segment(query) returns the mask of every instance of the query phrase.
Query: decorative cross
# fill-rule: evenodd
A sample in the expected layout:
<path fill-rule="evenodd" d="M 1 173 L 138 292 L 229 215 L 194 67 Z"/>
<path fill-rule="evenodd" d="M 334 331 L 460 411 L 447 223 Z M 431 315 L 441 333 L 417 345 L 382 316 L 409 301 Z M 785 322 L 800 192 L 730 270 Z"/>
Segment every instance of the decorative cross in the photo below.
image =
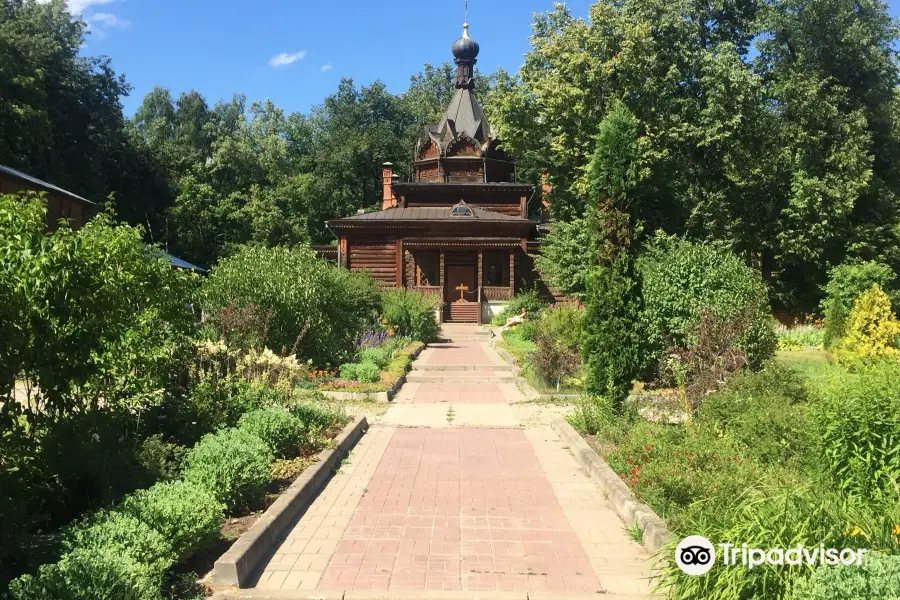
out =
<path fill-rule="evenodd" d="M 465 301 L 464 297 L 464 293 L 469 290 L 469 287 L 464 284 L 461 284 L 454 289 L 458 290 L 460 293 L 460 297 L 458 301 L 459 302 L 463 302 Z"/>

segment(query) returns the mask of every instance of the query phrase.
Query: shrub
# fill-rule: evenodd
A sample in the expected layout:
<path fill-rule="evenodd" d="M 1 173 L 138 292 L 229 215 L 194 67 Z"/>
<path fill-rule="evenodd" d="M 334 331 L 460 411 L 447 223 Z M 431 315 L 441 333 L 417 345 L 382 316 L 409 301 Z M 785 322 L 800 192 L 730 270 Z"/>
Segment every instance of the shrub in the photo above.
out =
<path fill-rule="evenodd" d="M 810 577 L 799 579 L 790 596 L 791 600 L 868 600 L 876 598 L 887 600 L 895 600 L 900 598 L 900 556 L 890 556 L 877 552 L 870 552 L 865 555 L 862 565 L 845 566 L 841 564 L 834 566 L 819 566 Z"/>
<path fill-rule="evenodd" d="M 774 486 L 764 485 L 754 486 L 731 497 L 716 497 L 693 505 L 678 533 L 703 535 L 714 544 L 729 542 L 745 543 L 752 548 L 791 548 L 800 544 L 807 548 L 818 548 L 821 543 L 826 548 L 889 548 L 896 553 L 897 545 L 891 538 L 891 527 L 898 515 L 895 509 L 891 515 L 877 508 L 854 504 L 826 489 L 793 483 Z M 809 567 L 805 565 L 762 565 L 751 570 L 743 568 L 714 568 L 704 577 L 685 576 L 672 560 L 663 567 L 658 589 L 671 588 L 670 597 L 675 600 L 692 600 L 698 598 L 786 598 L 799 578 L 807 574 Z M 672 557 L 678 536 L 675 540 L 660 553 Z"/>
<path fill-rule="evenodd" d="M 377 364 L 370 362 L 364 362 L 357 365 L 356 370 L 357 380 L 363 383 L 373 383 L 380 380 L 381 370 Z"/>
<path fill-rule="evenodd" d="M 846 326 L 846 333 L 836 353 L 839 359 L 847 361 L 866 360 L 897 356 L 900 352 L 896 347 L 900 330 L 900 323 L 891 311 L 890 299 L 876 283 L 871 289 L 856 300 Z"/>
<path fill-rule="evenodd" d="M 161 534 L 171 545 L 177 557 L 181 560 L 188 558 L 207 547 L 217 538 L 224 515 L 222 506 L 210 491 L 198 485 L 184 481 L 158 483 L 147 490 L 139 491 L 125 498 L 119 507 L 119 511 L 138 519 Z"/>
<path fill-rule="evenodd" d="M 101 399 L 105 407 L 145 408 L 159 403 L 159 390 L 173 390 L 177 385 L 178 367 L 194 330 L 193 315 L 184 308 L 192 302 L 198 277 L 174 268 L 156 255 L 156 250 L 145 243 L 142 229 L 116 223 L 110 214 L 97 214 L 82 228 L 47 229 L 47 200 L 33 195 L 0 195 L 0 303 L 0 396 L 8 398 L 17 379 L 32 383 L 41 407 L 28 415 L 31 420 L 54 419 L 85 407 L 96 408 Z"/>
<path fill-rule="evenodd" d="M 582 352 L 586 373 L 585 388 L 589 393 L 609 398 L 619 410 L 625 399 L 633 381 L 639 374 L 644 357 L 644 344 L 637 329 L 640 313 L 640 300 L 636 282 L 633 276 L 630 257 L 623 253 L 610 265 L 597 267 L 588 278 L 586 301 L 585 330 L 583 339 Z"/>
<path fill-rule="evenodd" d="M 243 310 L 249 307 L 258 313 L 267 315 L 265 334 L 266 346 L 276 353 L 286 351 L 312 361 L 317 365 L 333 364 L 352 354 L 353 342 L 363 330 L 363 315 L 374 309 L 376 299 L 374 283 L 365 276 L 351 274 L 322 260 L 307 247 L 275 247 L 247 246 L 219 262 L 211 271 L 203 286 L 204 308 L 211 313 L 227 310 Z"/>
<path fill-rule="evenodd" d="M 854 263 L 844 263 L 831 269 L 828 274 L 828 282 L 823 289 L 825 296 L 821 303 L 821 311 L 827 315 L 834 302 L 840 302 L 846 307 L 851 307 L 857 299 L 869 290 L 876 284 L 888 293 L 892 300 L 900 300 L 896 297 L 895 274 L 888 265 L 874 261 L 866 261 Z"/>
<path fill-rule="evenodd" d="M 69 415 L 47 426 L 40 447 L 40 456 L 45 475 L 51 482 L 51 495 L 49 508 L 54 512 L 58 523 L 66 523 L 88 509 L 111 503 L 127 493 L 153 483 L 152 474 L 138 461 L 133 416 L 123 411 L 108 409 Z"/>
<path fill-rule="evenodd" d="M 644 335 L 652 353 L 657 357 L 668 347 L 688 348 L 695 345 L 699 334 L 701 314 L 708 313 L 723 321 L 746 317 L 746 326 L 741 333 L 739 346 L 746 354 L 752 366 L 758 368 L 774 353 L 776 342 L 769 306 L 767 289 L 758 272 L 746 265 L 734 254 L 711 245 L 657 235 L 647 246 L 637 265 L 644 302 L 642 317 Z"/>
<path fill-rule="evenodd" d="M 347 363 L 340 366 L 339 377 L 344 380 L 350 381 L 354 381 L 358 379 L 357 368 L 360 366 L 359 363 Z"/>
<path fill-rule="evenodd" d="M 807 348 L 822 348 L 824 345 L 826 329 L 812 325 L 798 325 L 789 328 L 782 325 L 776 326 L 777 344 L 777 349 L 784 351 L 797 351 Z"/>
<path fill-rule="evenodd" d="M 62 547 L 66 553 L 80 549 L 97 550 L 113 548 L 122 553 L 127 554 L 137 562 L 147 566 L 155 572 L 161 575 L 174 563 L 177 558 L 169 541 L 157 530 L 131 515 L 114 511 L 100 511 L 72 524 L 63 530 L 61 537 Z"/>
<path fill-rule="evenodd" d="M 824 348 L 830 349 L 838 345 L 846 333 L 846 328 L 849 311 L 843 300 L 837 298 L 830 302 L 825 314 L 825 325 L 823 341 Z"/>
<path fill-rule="evenodd" d="M 756 463 L 776 465 L 790 463 L 817 462 L 820 455 L 815 448 L 814 424 L 810 420 L 806 403 L 808 394 L 802 376 L 772 360 L 758 373 L 744 373 L 730 379 L 723 389 L 704 399 L 697 418 L 697 425 L 711 428 L 716 434 L 727 436 L 742 444 Z"/>
<path fill-rule="evenodd" d="M 239 422 L 240 429 L 263 440 L 278 458 L 291 458 L 298 455 L 302 444 L 305 439 L 306 425 L 299 419 L 280 408 L 270 408 L 250 412 L 244 415 Z"/>
<path fill-rule="evenodd" d="M 241 507 L 250 507 L 260 501 L 270 476 L 269 465 L 275 459 L 268 445 L 258 437 L 238 429 L 226 429 L 213 434 L 206 435 L 188 454 L 185 459 L 184 480 L 197 484 L 211 491 L 219 502 L 223 503 L 230 512 Z"/>
<path fill-rule="evenodd" d="M 427 343 L 436 341 L 439 337 L 440 329 L 436 316 L 436 312 L 440 304 L 439 298 L 404 289 L 395 289 L 383 292 L 381 297 L 383 318 L 396 333 Z"/>
<path fill-rule="evenodd" d="M 565 346 L 577 349 L 581 346 L 584 327 L 585 310 L 577 305 L 569 304 L 561 304 L 544 310 L 536 324 L 536 332 L 546 335 Z"/>
<path fill-rule="evenodd" d="M 153 567 L 137 560 L 116 545 L 94 548 L 80 548 L 64 556 L 58 563 L 41 566 L 35 576 L 25 575 L 11 582 L 9 586 L 11 597 L 15 600 L 161 600 L 162 596 L 160 592 L 163 574 Z"/>
<path fill-rule="evenodd" d="M 897 488 L 900 483 L 900 424 L 900 363 L 885 362 L 833 380 L 825 388 L 822 401 L 817 414 L 824 455 L 839 489 L 868 498 L 877 498 L 883 495 L 896 498 Z"/>
<path fill-rule="evenodd" d="M 358 355 L 358 363 L 373 363 L 382 369 L 386 368 L 392 359 L 393 349 L 390 345 L 383 345 L 376 348 L 366 348 L 360 351 Z"/>
<path fill-rule="evenodd" d="M 701 313 L 698 333 L 695 344 L 686 349 L 672 348 L 666 351 L 664 366 L 660 368 L 661 381 L 673 380 L 678 387 L 682 405 L 685 410 L 695 410 L 707 395 L 715 391 L 729 378 L 748 366 L 747 354 L 739 347 L 742 333 L 746 330 L 748 315 L 742 315 L 727 319 L 715 316 L 710 313 Z"/>
<path fill-rule="evenodd" d="M 564 339 L 555 338 L 551 333 L 539 329 L 535 342 L 537 350 L 530 356 L 530 361 L 534 368 L 537 375 L 545 382 L 561 382 L 579 373 L 581 366 L 580 351 L 578 347 L 567 343 Z"/>
<path fill-rule="evenodd" d="M 615 416 L 612 404 L 608 399 L 596 396 L 584 396 L 575 402 L 575 411 L 566 418 L 574 428 L 583 434 L 596 435 L 619 418 Z"/>
<path fill-rule="evenodd" d="M 289 409 L 291 414 L 298 418 L 310 428 L 314 428 L 323 431 L 342 425 L 347 422 L 348 418 L 343 409 L 338 405 L 326 401 L 320 394 L 321 400 L 313 401 L 304 401 L 291 405 Z"/>
<path fill-rule="evenodd" d="M 280 403 L 283 395 L 267 386 L 248 383 L 240 380 L 232 374 L 223 375 L 210 371 L 198 371 L 191 375 L 188 386 L 187 397 L 177 407 L 182 436 L 187 440 L 194 441 L 198 435 L 225 427 L 235 426 L 241 416 L 247 412 Z"/>
<path fill-rule="evenodd" d="M 188 448 L 171 442 L 164 442 L 161 433 L 144 439 L 141 443 L 137 455 L 138 461 L 153 480 L 171 480 L 176 478 L 180 475 L 181 463 Z"/>
<path fill-rule="evenodd" d="M 495 319 L 501 325 L 505 324 L 506 320 L 520 315 L 523 308 L 526 309 L 528 319 L 535 320 L 539 317 L 541 310 L 545 307 L 545 303 L 542 302 L 536 290 L 528 290 L 517 293 L 506 305 L 503 310 Z"/>

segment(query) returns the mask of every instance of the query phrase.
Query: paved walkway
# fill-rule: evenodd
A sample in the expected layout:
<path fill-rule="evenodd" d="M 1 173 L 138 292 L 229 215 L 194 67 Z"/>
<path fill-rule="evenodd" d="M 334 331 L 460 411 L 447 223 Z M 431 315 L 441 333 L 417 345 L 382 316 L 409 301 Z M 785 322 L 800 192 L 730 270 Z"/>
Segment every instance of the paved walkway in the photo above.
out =
<path fill-rule="evenodd" d="M 299 598 L 316 592 L 346 592 L 346 597 L 416 597 L 416 591 L 440 598 L 523 597 L 597 598 L 633 599 L 650 597 L 648 552 L 629 538 L 616 514 L 558 437 L 540 418 L 525 418 L 515 404 L 525 399 L 515 383 L 509 381 L 510 368 L 488 343 L 462 334 L 463 340 L 436 345 L 423 352 L 413 369 L 417 382 L 406 384 L 386 414 L 371 427 L 335 476 L 282 542 L 257 581 L 257 588 L 296 592 Z"/>

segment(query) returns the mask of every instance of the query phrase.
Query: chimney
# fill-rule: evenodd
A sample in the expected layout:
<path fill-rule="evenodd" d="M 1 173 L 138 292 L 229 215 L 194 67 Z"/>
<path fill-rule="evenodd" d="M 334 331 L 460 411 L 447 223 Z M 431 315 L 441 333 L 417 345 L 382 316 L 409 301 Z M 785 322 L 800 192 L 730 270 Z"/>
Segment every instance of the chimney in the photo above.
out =
<path fill-rule="evenodd" d="M 386 161 L 383 165 L 383 199 L 382 210 L 395 207 L 397 203 L 392 188 L 392 184 L 394 180 L 393 167 L 392 163 Z"/>

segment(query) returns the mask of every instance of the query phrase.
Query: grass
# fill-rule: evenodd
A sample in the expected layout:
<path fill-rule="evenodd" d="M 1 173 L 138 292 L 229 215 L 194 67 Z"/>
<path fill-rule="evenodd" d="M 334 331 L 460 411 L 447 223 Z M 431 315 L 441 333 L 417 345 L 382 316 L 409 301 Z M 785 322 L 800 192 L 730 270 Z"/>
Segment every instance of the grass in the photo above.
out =
<path fill-rule="evenodd" d="M 523 338 L 520 327 L 505 330 L 502 334 L 502 338 L 497 344 L 511 354 L 522 368 L 522 375 L 525 379 L 538 393 L 548 395 L 561 395 L 578 394 L 582 393 L 582 387 L 569 381 L 563 382 L 558 391 L 556 385 L 545 382 L 538 377 L 534 372 L 529 361 L 530 356 L 534 353 L 537 347 L 533 341 Z"/>
<path fill-rule="evenodd" d="M 823 349 L 808 348 L 798 351 L 780 351 L 776 353 L 776 361 L 794 370 L 807 379 L 811 385 L 818 385 L 834 375 L 845 371 L 842 367 L 836 363 L 829 361 L 828 353 Z"/>
<path fill-rule="evenodd" d="M 631 539 L 640 544 L 644 543 L 643 542 L 643 528 L 637 523 L 635 523 L 625 529 Z"/>

